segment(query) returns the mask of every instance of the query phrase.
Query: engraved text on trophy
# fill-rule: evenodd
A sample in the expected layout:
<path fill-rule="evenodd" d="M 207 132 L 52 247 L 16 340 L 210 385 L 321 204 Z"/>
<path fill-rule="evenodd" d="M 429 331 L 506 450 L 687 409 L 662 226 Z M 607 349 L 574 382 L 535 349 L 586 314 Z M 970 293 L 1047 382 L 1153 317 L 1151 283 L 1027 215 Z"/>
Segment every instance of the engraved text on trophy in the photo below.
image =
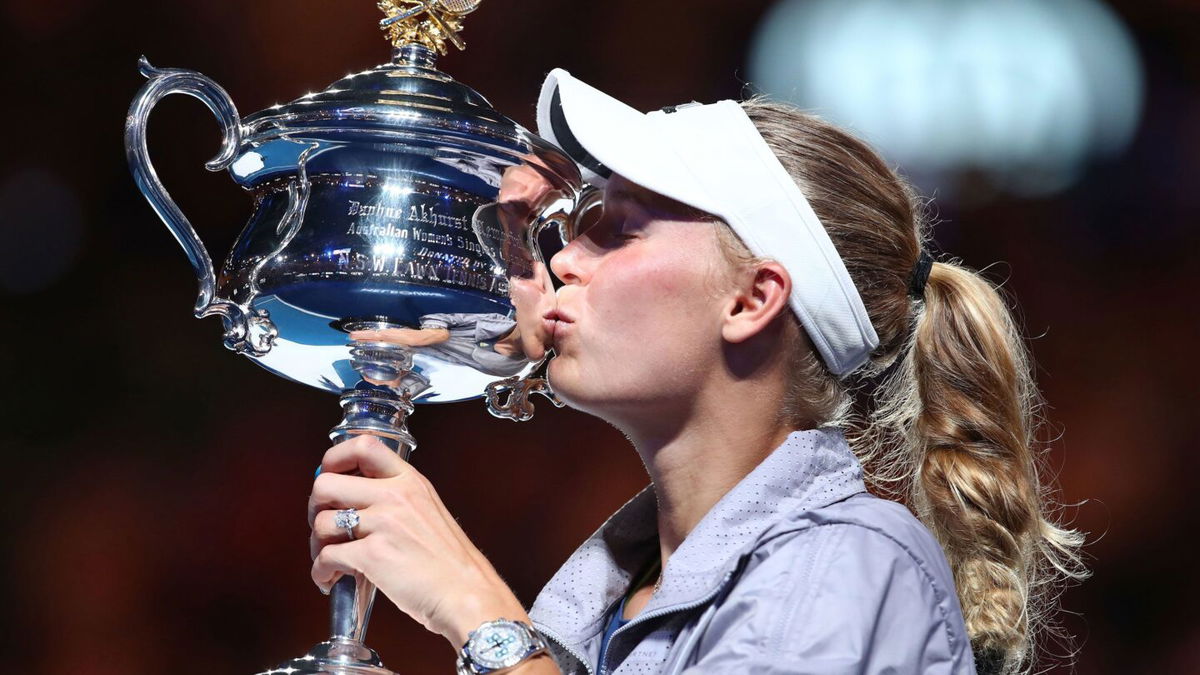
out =
<path fill-rule="evenodd" d="M 485 200 L 477 195 L 411 179 L 399 185 L 378 178 L 353 179 L 316 176 L 305 222 L 289 245 L 263 268 L 258 285 L 265 291 L 307 283 L 356 279 L 371 279 L 410 282 L 422 285 L 468 289 L 507 299 L 507 281 L 481 246 L 471 226 L 473 213 Z M 279 217 L 282 206 L 278 192 L 263 195 L 255 219 L 272 220 Z M 267 242 L 245 242 L 248 248 L 257 248 L 268 254 Z M 243 261 L 256 257 L 243 254 Z M 260 228 L 268 232 L 275 228 Z"/>

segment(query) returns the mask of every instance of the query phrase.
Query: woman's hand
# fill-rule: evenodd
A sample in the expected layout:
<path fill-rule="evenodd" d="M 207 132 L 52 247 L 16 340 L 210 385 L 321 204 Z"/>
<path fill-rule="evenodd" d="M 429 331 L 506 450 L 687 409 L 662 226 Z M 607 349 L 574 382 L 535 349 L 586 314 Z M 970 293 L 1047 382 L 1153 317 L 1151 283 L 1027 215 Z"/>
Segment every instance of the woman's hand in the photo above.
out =
<path fill-rule="evenodd" d="M 457 649 L 465 643 L 468 633 L 484 622 L 499 618 L 529 621 L 519 601 L 454 520 L 427 479 L 373 436 L 362 435 L 334 446 L 326 452 L 308 504 L 308 518 L 312 532 L 310 543 L 313 558 L 312 579 L 326 594 L 340 575 L 360 572 L 404 612 L 429 629 L 444 636 Z M 345 531 L 333 524 L 336 510 L 356 508 L 361 519 L 352 542 Z"/>

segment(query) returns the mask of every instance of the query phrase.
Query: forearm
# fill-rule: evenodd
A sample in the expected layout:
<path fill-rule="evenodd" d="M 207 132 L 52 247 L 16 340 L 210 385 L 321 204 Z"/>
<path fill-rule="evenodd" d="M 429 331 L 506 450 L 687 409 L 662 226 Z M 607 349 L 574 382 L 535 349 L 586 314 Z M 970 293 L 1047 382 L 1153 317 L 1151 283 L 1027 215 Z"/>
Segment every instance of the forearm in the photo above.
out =
<path fill-rule="evenodd" d="M 424 328 L 419 330 L 399 329 L 408 331 L 406 335 L 406 344 L 413 346 L 430 346 L 446 342 L 450 337 L 450 333 L 448 329 L 442 328 Z"/>
<path fill-rule="evenodd" d="M 447 341 L 450 337 L 450 331 L 446 328 L 431 328 L 422 329 L 402 328 L 395 328 L 376 330 L 352 331 L 350 335 L 352 340 L 369 341 L 379 341 L 412 347 L 432 346 Z"/>

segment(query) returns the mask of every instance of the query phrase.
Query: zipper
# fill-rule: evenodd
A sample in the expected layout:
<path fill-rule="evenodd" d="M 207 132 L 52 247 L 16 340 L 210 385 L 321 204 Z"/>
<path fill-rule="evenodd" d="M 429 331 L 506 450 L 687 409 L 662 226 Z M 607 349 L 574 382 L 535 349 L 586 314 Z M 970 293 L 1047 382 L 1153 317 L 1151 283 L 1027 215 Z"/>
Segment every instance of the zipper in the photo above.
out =
<path fill-rule="evenodd" d="M 557 644 L 557 646 L 574 658 L 583 666 L 588 675 L 594 675 L 592 667 L 587 661 L 582 654 L 573 649 L 566 644 L 565 640 L 550 630 L 537 625 L 536 629 L 542 636 Z"/>
<path fill-rule="evenodd" d="M 641 623 L 670 614 L 694 609 L 708 603 L 720 594 L 740 566 L 740 564 L 733 569 L 727 572 L 721 583 L 710 593 L 696 600 L 684 605 L 677 605 L 661 608 L 650 613 L 644 613 L 639 615 L 613 633 L 600 656 L 600 663 L 601 669 L 598 675 L 607 675 L 607 653 L 616 637 L 626 630 Z M 584 662 L 585 668 L 589 665 Z M 589 675 L 592 669 L 588 668 Z"/>

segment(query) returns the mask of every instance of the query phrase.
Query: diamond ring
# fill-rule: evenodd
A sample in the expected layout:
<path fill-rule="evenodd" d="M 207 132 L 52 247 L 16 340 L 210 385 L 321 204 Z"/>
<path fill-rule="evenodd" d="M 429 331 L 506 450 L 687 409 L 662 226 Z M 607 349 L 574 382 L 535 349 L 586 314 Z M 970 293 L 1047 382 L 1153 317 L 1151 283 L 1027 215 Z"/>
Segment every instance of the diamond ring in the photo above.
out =
<path fill-rule="evenodd" d="M 338 527 L 345 530 L 350 540 L 356 540 L 354 529 L 360 522 L 360 517 L 355 508 L 347 508 L 349 509 L 338 510 L 335 515 L 334 524 Z"/>

